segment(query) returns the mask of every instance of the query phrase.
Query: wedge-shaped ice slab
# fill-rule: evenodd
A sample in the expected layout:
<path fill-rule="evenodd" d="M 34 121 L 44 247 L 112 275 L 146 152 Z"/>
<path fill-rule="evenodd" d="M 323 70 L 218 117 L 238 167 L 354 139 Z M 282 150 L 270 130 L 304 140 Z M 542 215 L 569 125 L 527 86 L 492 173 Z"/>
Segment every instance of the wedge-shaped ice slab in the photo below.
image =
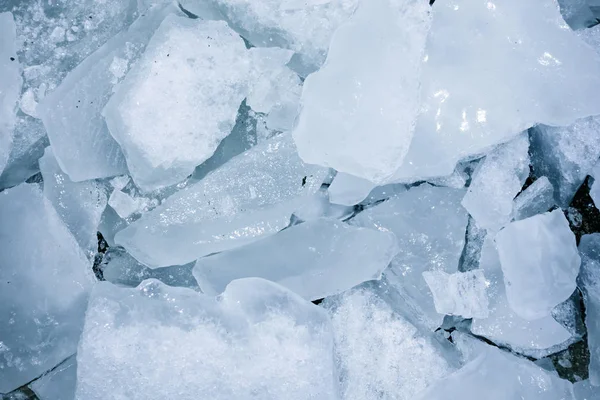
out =
<path fill-rule="evenodd" d="M 450 174 L 458 160 L 469 155 L 480 154 L 493 145 L 504 142 L 537 123 L 552 125 L 569 125 L 578 118 L 600 114 L 600 57 L 566 26 L 554 0 L 531 1 L 513 0 L 498 2 L 459 0 L 451 2 L 438 2 L 432 7 L 433 21 L 427 47 L 426 61 L 421 79 L 423 108 L 417 123 L 414 137 L 403 164 L 393 178 L 403 181 Z M 570 93 L 567 99 L 563 93 Z"/>
<path fill-rule="evenodd" d="M 56 365 L 75 352 L 82 328 L 88 292 L 94 281 L 91 266 L 75 240 L 51 205 L 36 186 L 24 184 L 0 193 L 0 252 L 2 256 L 0 265 L 0 326 L 0 393 L 7 393 L 28 382 Z"/>
<path fill-rule="evenodd" d="M 441 271 L 424 271 L 423 276 L 433 295 L 436 311 L 441 314 L 456 315 L 466 318 L 486 318 L 488 315 L 488 300 L 486 292 L 487 282 L 481 269 L 450 274 Z"/>
<path fill-rule="evenodd" d="M 37 109 L 46 129 L 56 157 L 62 170 L 66 172 L 72 181 L 81 181 L 91 179 L 108 177 L 128 173 L 124 157 L 119 146 L 110 134 L 101 112 L 113 93 L 115 86 L 127 73 L 132 65 L 142 54 L 152 35 L 166 15 L 175 9 L 165 6 L 150 11 L 137 19 L 127 31 L 118 34 L 80 64 L 65 78 L 60 86 L 44 99 Z"/>
<path fill-rule="evenodd" d="M 494 348 L 488 347 L 482 354 L 451 375 L 435 384 L 415 398 L 419 400 L 435 400 L 450 399 L 479 400 L 483 399 L 490 400 L 524 399 L 531 400 L 574 400 L 571 383 L 537 366 L 531 362 Z"/>
<path fill-rule="evenodd" d="M 425 44 L 430 25 L 429 6 L 426 2 L 415 0 L 392 1 L 388 0 L 370 0 L 360 2 L 358 9 L 351 19 L 337 30 L 332 40 L 326 63 L 321 69 L 308 77 L 305 81 L 301 100 L 302 110 L 293 134 L 301 157 L 306 162 L 327 166 L 381 184 L 394 173 L 401 164 L 410 144 L 419 107 L 420 74 Z"/>
<path fill-rule="evenodd" d="M 549 211 L 556 203 L 554 196 L 554 187 L 547 177 L 543 176 L 536 180 L 515 198 L 513 202 L 513 217 L 515 220 L 519 220 L 527 218 Z"/>
<path fill-rule="evenodd" d="M 399 315 L 371 289 L 362 287 L 325 300 L 324 304 L 331 314 L 335 337 L 336 360 L 339 366 L 342 395 L 343 400 L 411 399 L 419 392 L 452 372 L 452 368 L 442 351 L 430 337 L 419 332 L 414 326 Z"/>
<path fill-rule="evenodd" d="M 568 298 L 576 288 L 576 281 L 581 261 L 577 250 L 575 236 L 571 231 L 567 220 L 562 211 L 558 210 L 511 223 L 498 233 L 496 241 L 505 283 L 508 302 L 515 313 L 525 319 L 533 320 L 541 318 L 550 314 L 551 309 Z"/>
<path fill-rule="evenodd" d="M 172 398 L 175 392 L 180 400 L 212 399 L 216 400 L 251 399 L 313 399 L 334 400 L 338 398 L 333 353 L 333 337 L 329 319 L 325 311 L 276 284 L 256 278 L 233 281 L 217 300 L 189 289 L 169 287 L 155 280 L 146 280 L 136 289 L 119 288 L 109 283 L 100 283 L 93 291 L 77 356 L 78 376 L 76 400 L 126 399 L 135 400 L 157 400 Z"/>
<path fill-rule="evenodd" d="M 75 395 L 77 370 L 76 357 L 74 355 L 55 368 L 50 372 L 34 382 L 30 386 L 40 400 L 73 400 Z"/>
<path fill-rule="evenodd" d="M 279 231 L 288 225 L 291 215 L 305 197 L 316 192 L 328 173 L 328 169 L 304 164 L 298 156 L 291 135 L 284 134 L 254 147 L 230 160 L 197 183 L 182 190 L 170 197 L 159 206 L 116 235 L 116 242 L 126 248 L 135 258 L 151 267 L 182 265 L 209 254 L 237 247 Z"/>
<path fill-rule="evenodd" d="M 290 289 L 307 300 L 315 300 L 340 293 L 365 281 L 379 279 L 383 271 L 398 252 L 398 248 L 395 237 L 392 233 L 371 229 L 354 227 L 336 220 L 319 219 L 291 227 L 275 235 L 237 249 L 221 253 L 198 260 L 194 269 L 194 275 L 202 291 L 207 294 L 217 294 L 223 291 L 227 284 L 233 280 L 246 277 L 259 277 L 270 280 Z"/>
<path fill-rule="evenodd" d="M 480 227 L 493 231 L 497 231 L 511 220 L 513 209 L 513 200 L 520 191 L 529 174 L 529 157 L 528 153 L 529 141 L 526 134 L 522 134 L 511 142 L 501 145 L 488 154 L 476 169 L 467 193 L 463 199 L 462 204 Z"/>

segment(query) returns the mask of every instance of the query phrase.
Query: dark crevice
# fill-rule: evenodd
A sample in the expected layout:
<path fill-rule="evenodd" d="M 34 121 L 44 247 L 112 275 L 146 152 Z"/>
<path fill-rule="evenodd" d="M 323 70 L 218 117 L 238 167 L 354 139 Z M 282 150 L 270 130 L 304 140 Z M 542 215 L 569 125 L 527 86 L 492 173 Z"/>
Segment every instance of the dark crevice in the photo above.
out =
<path fill-rule="evenodd" d="M 589 175 L 576 193 L 570 204 L 569 209 L 565 211 L 571 229 L 574 233 L 578 244 L 583 235 L 598 232 L 600 232 L 600 212 L 596 207 L 592 199 L 589 194 L 590 183 L 590 179 Z M 574 213 L 578 218 L 573 218 Z"/>
<path fill-rule="evenodd" d="M 97 232 L 98 246 L 97 252 L 94 257 L 94 261 L 92 269 L 96 277 L 99 281 L 104 281 L 103 271 L 101 265 L 105 255 L 109 247 L 101 232 Z"/>

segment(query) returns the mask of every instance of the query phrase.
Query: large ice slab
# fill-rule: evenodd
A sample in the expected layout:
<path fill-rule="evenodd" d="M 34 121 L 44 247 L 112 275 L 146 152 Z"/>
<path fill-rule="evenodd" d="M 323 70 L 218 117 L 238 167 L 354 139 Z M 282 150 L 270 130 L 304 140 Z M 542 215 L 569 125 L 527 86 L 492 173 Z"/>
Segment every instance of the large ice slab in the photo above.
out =
<path fill-rule="evenodd" d="M 600 67 L 600 57 L 567 27 L 554 0 L 527 1 L 515 0 L 496 2 L 459 0 L 451 2 L 437 1 L 432 8 L 433 19 L 422 76 L 422 91 L 423 111 L 418 119 L 414 137 L 403 164 L 394 177 L 394 181 L 405 181 L 434 176 L 450 175 L 458 159 L 486 151 L 490 146 L 504 142 L 537 123 L 560 126 L 569 125 L 579 118 L 600 114 L 600 76 L 596 73 Z M 565 98 L 564 92 L 572 94 Z"/>
<path fill-rule="evenodd" d="M 488 301 L 486 290 L 488 284 L 481 269 L 477 269 L 466 272 L 458 272 L 451 274 L 441 271 L 424 271 L 422 275 L 430 289 L 433 296 L 436 311 L 441 314 L 461 316 L 465 318 L 487 318 L 489 313 L 488 306 Z"/>
<path fill-rule="evenodd" d="M 419 112 L 420 74 L 425 44 L 430 25 L 429 6 L 426 2 L 415 0 L 394 1 L 386 0 L 361 1 L 356 12 L 351 19 L 337 30 L 333 37 L 326 63 L 320 70 L 312 74 L 305 80 L 301 99 L 302 109 L 293 133 L 300 155 L 305 162 L 326 166 L 377 183 L 383 183 L 400 167 L 412 139 L 415 121 Z"/>
<path fill-rule="evenodd" d="M 480 227 L 496 232 L 511 220 L 513 209 L 513 200 L 520 191 L 529 174 L 529 141 L 526 133 L 508 143 L 499 146 L 487 155 L 476 169 L 467 193 L 463 199 L 462 204 Z"/>
<path fill-rule="evenodd" d="M 77 356 L 78 376 L 76 400 L 126 399 L 137 400 L 155 400 L 171 398 L 175 392 L 178 399 L 189 400 L 201 398 L 218 400 L 245 399 L 313 399 L 334 400 L 338 398 L 333 353 L 333 337 L 329 319 L 325 311 L 274 283 L 255 278 L 233 281 L 217 300 L 188 289 L 169 287 L 155 280 L 147 280 L 135 289 L 120 288 L 108 283 L 100 283 L 93 291 L 86 317 L 85 327 Z"/>
<path fill-rule="evenodd" d="M 0 318 L 3 322 L 0 326 L 0 393 L 7 393 L 28 382 L 56 365 L 75 352 L 82 328 L 88 292 L 94 280 L 90 265 L 77 243 L 49 202 L 43 196 L 41 191 L 34 185 L 24 184 L 0 193 L 0 252 L 2 256 L 0 263 Z"/>
<path fill-rule="evenodd" d="M 194 269 L 194 275 L 203 293 L 215 295 L 223 291 L 228 283 L 236 279 L 255 276 L 270 280 L 290 289 L 307 300 L 315 300 L 340 293 L 365 281 L 379 279 L 383 271 L 398 252 L 398 248 L 395 237 L 392 233 L 351 226 L 337 220 L 325 219 L 319 219 L 291 227 L 275 235 L 240 248 L 199 259 Z"/>
<path fill-rule="evenodd" d="M 328 169 L 304 164 L 298 156 L 291 135 L 284 134 L 256 146 L 233 158 L 198 182 L 174 194 L 157 207 L 116 235 L 116 242 L 124 247 L 136 258 L 151 267 L 182 265 L 209 254 L 241 246 L 257 239 L 277 232 L 289 224 L 290 216 L 306 197 L 316 192 L 328 173 Z"/>

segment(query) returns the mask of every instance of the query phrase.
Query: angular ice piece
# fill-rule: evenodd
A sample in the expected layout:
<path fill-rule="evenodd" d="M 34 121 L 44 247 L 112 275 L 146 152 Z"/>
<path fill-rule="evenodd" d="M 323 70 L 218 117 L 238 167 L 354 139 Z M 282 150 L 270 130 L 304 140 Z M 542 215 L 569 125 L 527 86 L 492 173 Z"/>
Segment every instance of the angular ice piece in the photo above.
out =
<path fill-rule="evenodd" d="M 458 164 L 451 175 L 427 179 L 427 182 L 436 186 L 450 187 L 460 189 L 466 186 L 470 176 L 470 172 L 467 170 L 471 170 L 478 165 L 479 161 L 478 159 L 477 161 L 460 163 Z"/>
<path fill-rule="evenodd" d="M 329 320 L 325 311 L 276 284 L 255 277 L 232 282 L 217 300 L 189 289 L 169 287 L 155 280 L 147 280 L 135 289 L 125 289 L 103 282 L 97 285 L 90 300 L 84 331 L 77 356 L 78 376 L 76 400 L 130 399 L 159 400 L 172 398 L 175 392 L 178 399 L 187 400 L 202 398 L 216 400 L 247 399 L 313 399 L 334 400 L 338 398 L 333 353 L 333 337 Z"/>
<path fill-rule="evenodd" d="M 600 388 L 592 386 L 588 380 L 584 381 L 580 381 L 573 384 L 573 388 L 575 396 L 575 400 L 600 400 Z"/>
<path fill-rule="evenodd" d="M 83 324 L 88 292 L 94 281 L 91 266 L 75 240 L 51 205 L 36 186 L 25 184 L 0 192 L 0 252 L 2 256 L 0 263 L 0 321 L 0 371 L 0 393 L 7 393 L 28 382 L 56 365 L 75 352 Z"/>
<path fill-rule="evenodd" d="M 124 247 L 137 259 L 152 268 L 173 265 L 182 265 L 209 254 L 237 247 L 279 231 L 289 224 L 290 216 L 306 196 L 316 193 L 328 173 L 326 168 L 304 164 L 298 156 L 291 136 L 285 133 L 257 146 L 233 158 L 198 182 L 174 194 L 157 207 L 116 235 L 116 242 Z"/>
<path fill-rule="evenodd" d="M 513 200 L 520 191 L 529 174 L 529 157 L 528 153 L 529 141 L 525 133 L 514 140 L 500 146 L 488 154 L 475 170 L 473 178 L 466 195 L 462 201 L 462 204 L 476 221 L 479 226 L 488 230 L 497 231 L 511 220 L 513 208 Z"/>
<path fill-rule="evenodd" d="M 389 276 L 390 281 L 409 296 L 414 302 L 413 306 L 418 309 L 429 319 L 427 323 L 429 327 L 435 329 L 441 324 L 444 316 L 437 313 L 432 296 L 422 275 L 424 271 L 440 270 L 449 273 L 457 272 L 460 257 L 465 243 L 465 233 L 468 219 L 468 215 L 460 203 L 466 190 L 436 187 L 424 184 L 392 197 L 379 205 L 369 208 L 357 215 L 350 223 L 354 225 L 392 231 L 397 237 L 400 251 L 385 274 Z"/>
<path fill-rule="evenodd" d="M 336 360 L 339 365 L 342 396 L 346 400 L 360 400 L 393 399 L 405 400 L 412 399 L 414 395 L 452 372 L 451 365 L 431 337 L 421 334 L 414 326 L 392 310 L 390 306 L 369 289 L 359 288 L 326 300 L 324 304 L 331 314 L 335 338 Z"/>
<path fill-rule="evenodd" d="M 589 5 L 589 0 L 558 0 L 558 4 L 560 5 L 561 13 L 566 21 L 572 29 L 576 30 L 579 29 L 584 29 L 590 26 L 597 24 L 596 18 Z"/>
<path fill-rule="evenodd" d="M 44 99 L 38 106 L 38 111 L 43 121 L 59 164 L 74 182 L 91 179 L 109 177 L 126 173 L 127 169 L 124 157 L 119 146 L 110 134 L 101 112 L 113 93 L 115 87 L 143 52 L 152 35 L 166 15 L 175 9 L 171 6 L 164 6 L 150 11 L 137 19 L 127 31 L 120 33 L 91 55 L 68 75 L 59 87 Z"/>
<path fill-rule="evenodd" d="M 461 316 L 465 318 L 487 318 L 489 313 L 488 306 L 488 300 L 486 292 L 487 284 L 484 274 L 481 269 L 477 269 L 466 272 L 458 272 L 451 274 L 441 271 L 424 271 L 423 276 L 433 295 L 436 311 L 441 314 Z"/>
<path fill-rule="evenodd" d="M 505 283 L 508 301 L 513 311 L 522 318 L 529 320 L 539 319 L 550 314 L 551 309 L 568 298 L 576 288 L 576 280 L 581 262 L 577 249 L 575 237 L 561 209 L 511 223 L 498 233 L 496 241 Z"/>
<path fill-rule="evenodd" d="M 338 172 L 328 189 L 329 196 L 332 203 L 349 206 L 357 204 L 364 200 L 376 186 L 375 184 L 368 180 L 348 174 L 342 172 Z"/>
<path fill-rule="evenodd" d="M 513 216 L 514 220 L 519 220 L 531 217 L 548 211 L 555 206 L 554 193 L 554 188 L 546 176 L 542 176 L 535 181 L 516 197 L 513 202 Z"/>
<path fill-rule="evenodd" d="M 555 198 L 558 205 L 564 208 L 568 207 L 576 192 L 598 161 L 600 154 L 600 116 L 579 119 L 574 123 L 566 127 L 552 127 L 541 125 L 531 130 L 532 161 L 536 175 L 541 176 L 546 175 L 555 188 Z"/>
<path fill-rule="evenodd" d="M 340 293 L 365 281 L 379 279 L 383 271 L 398 252 L 398 248 L 395 237 L 392 233 L 371 229 L 354 227 L 335 220 L 319 219 L 291 227 L 263 240 L 229 251 L 199 259 L 194 269 L 194 275 L 202 291 L 207 294 L 215 295 L 223 291 L 227 284 L 233 280 L 248 277 L 259 277 L 273 281 L 289 289 L 308 300 L 315 300 Z"/>
<path fill-rule="evenodd" d="M 40 400 L 73 400 L 75 395 L 77 372 L 76 356 L 73 355 L 55 368 L 52 371 L 33 382 L 30 386 Z"/>
<path fill-rule="evenodd" d="M 427 54 L 421 79 L 423 110 L 418 119 L 413 140 L 401 168 L 396 172 L 393 181 L 449 175 L 458 160 L 468 156 L 484 153 L 492 146 L 506 141 L 537 123 L 560 126 L 572 124 L 577 118 L 600 114 L 600 57 L 566 27 L 554 0 L 523 1 L 511 0 L 500 2 L 459 0 L 450 2 L 438 0 L 432 9 L 433 21 L 427 47 Z M 565 100 L 564 92 L 573 94 Z"/>
<path fill-rule="evenodd" d="M 488 346 L 487 350 L 472 361 L 451 375 L 433 385 L 415 398 L 419 400 L 435 400 L 450 399 L 479 400 L 483 399 L 490 400 L 524 399 L 531 400 L 574 400 L 571 383 L 560 378 L 556 375 L 546 371 L 527 360 Z"/>
<path fill-rule="evenodd" d="M 107 204 L 107 196 L 105 190 L 99 183 L 94 181 L 74 182 L 61 170 L 54 156 L 52 147 L 48 147 L 39 163 L 44 182 L 44 195 L 52 204 L 83 250 L 88 251 L 97 247 L 97 232 L 103 212 Z"/>
<path fill-rule="evenodd" d="M 121 218 L 126 218 L 137 211 L 138 211 L 139 207 L 139 203 L 133 198 L 120 190 L 114 190 L 111 194 L 108 203 L 117 213 Z"/>
<path fill-rule="evenodd" d="M 326 166 L 379 184 L 385 182 L 400 166 L 410 144 L 419 108 L 420 74 L 425 44 L 430 25 L 429 4 L 419 0 L 365 0 L 360 3 L 356 12 L 349 21 L 341 26 L 334 34 L 325 66 L 305 79 L 301 102 L 302 109 L 293 133 L 301 158 L 306 162 Z"/>

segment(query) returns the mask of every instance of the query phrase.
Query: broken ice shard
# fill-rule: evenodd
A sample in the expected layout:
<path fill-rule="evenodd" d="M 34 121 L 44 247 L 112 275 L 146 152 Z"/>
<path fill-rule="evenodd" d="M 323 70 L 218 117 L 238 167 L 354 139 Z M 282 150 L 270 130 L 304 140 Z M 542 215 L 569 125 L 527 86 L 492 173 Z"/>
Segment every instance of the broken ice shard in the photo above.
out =
<path fill-rule="evenodd" d="M 357 204 L 364 200 L 376 186 L 371 181 L 348 174 L 342 172 L 338 172 L 328 189 L 329 196 L 332 203 L 349 206 Z"/>
<path fill-rule="evenodd" d="M 522 318 L 530 320 L 538 319 L 550 314 L 551 309 L 568 298 L 576 288 L 576 279 L 579 272 L 580 260 L 577 250 L 575 237 L 561 209 L 511 223 L 498 233 L 496 241 L 505 283 L 508 301 L 513 311 Z"/>
<path fill-rule="evenodd" d="M 215 295 L 223 291 L 230 281 L 240 278 L 256 276 L 273 281 L 293 291 L 308 300 L 315 300 L 340 293 L 365 281 L 379 279 L 382 272 L 398 252 L 396 239 L 393 233 L 351 226 L 339 221 L 326 219 L 318 219 L 291 227 L 275 235 L 242 247 L 198 260 L 194 269 L 194 274 L 202 291 L 207 294 Z"/>
<path fill-rule="evenodd" d="M 116 235 L 116 242 L 124 247 L 138 260 L 151 267 L 182 265 L 209 254 L 241 246 L 262 237 L 276 233 L 288 225 L 291 215 L 307 196 L 314 194 L 320 187 L 328 173 L 328 169 L 304 164 L 298 156 L 291 135 L 284 134 L 256 146 L 233 158 L 198 182 L 176 193 L 164 201 L 160 206 L 149 212 Z"/>
<path fill-rule="evenodd" d="M 54 368 L 48 373 L 33 382 L 30 386 L 40 400 L 73 400 L 75 395 L 77 367 L 75 354 Z"/>
<path fill-rule="evenodd" d="M 401 164 L 410 144 L 419 108 L 420 74 L 425 44 L 430 25 L 429 8 L 428 3 L 417 0 L 406 0 L 395 2 L 388 0 L 370 0 L 361 2 L 355 14 L 334 33 L 325 66 L 305 79 L 301 101 L 302 109 L 293 133 L 301 158 L 306 162 L 326 166 L 377 183 L 384 183 Z"/>
<path fill-rule="evenodd" d="M 28 382 L 50 369 L 75 352 L 83 324 L 87 295 L 94 281 L 91 266 L 75 240 L 54 209 L 35 185 L 24 184 L 0 193 L 0 252 L 3 256 L 0 265 L 0 326 L 0 393 L 7 393 Z"/>
<path fill-rule="evenodd" d="M 178 399 L 187 400 L 202 398 L 218 400 L 245 399 L 313 399 L 334 400 L 338 398 L 333 359 L 333 337 L 329 320 L 325 311 L 276 284 L 256 278 L 233 281 L 218 299 L 198 293 L 190 289 L 169 287 L 155 280 L 146 280 L 136 289 L 122 288 L 103 282 L 97 285 L 92 294 L 77 358 L 78 376 L 76 400 L 130 399 L 135 400 L 160 400 L 171 398 L 175 392 Z"/>
<path fill-rule="evenodd" d="M 549 211 L 556 203 L 554 197 L 554 188 L 547 177 L 543 176 L 537 179 L 514 199 L 513 204 L 513 217 L 515 220 L 519 220 L 527 218 Z"/>

